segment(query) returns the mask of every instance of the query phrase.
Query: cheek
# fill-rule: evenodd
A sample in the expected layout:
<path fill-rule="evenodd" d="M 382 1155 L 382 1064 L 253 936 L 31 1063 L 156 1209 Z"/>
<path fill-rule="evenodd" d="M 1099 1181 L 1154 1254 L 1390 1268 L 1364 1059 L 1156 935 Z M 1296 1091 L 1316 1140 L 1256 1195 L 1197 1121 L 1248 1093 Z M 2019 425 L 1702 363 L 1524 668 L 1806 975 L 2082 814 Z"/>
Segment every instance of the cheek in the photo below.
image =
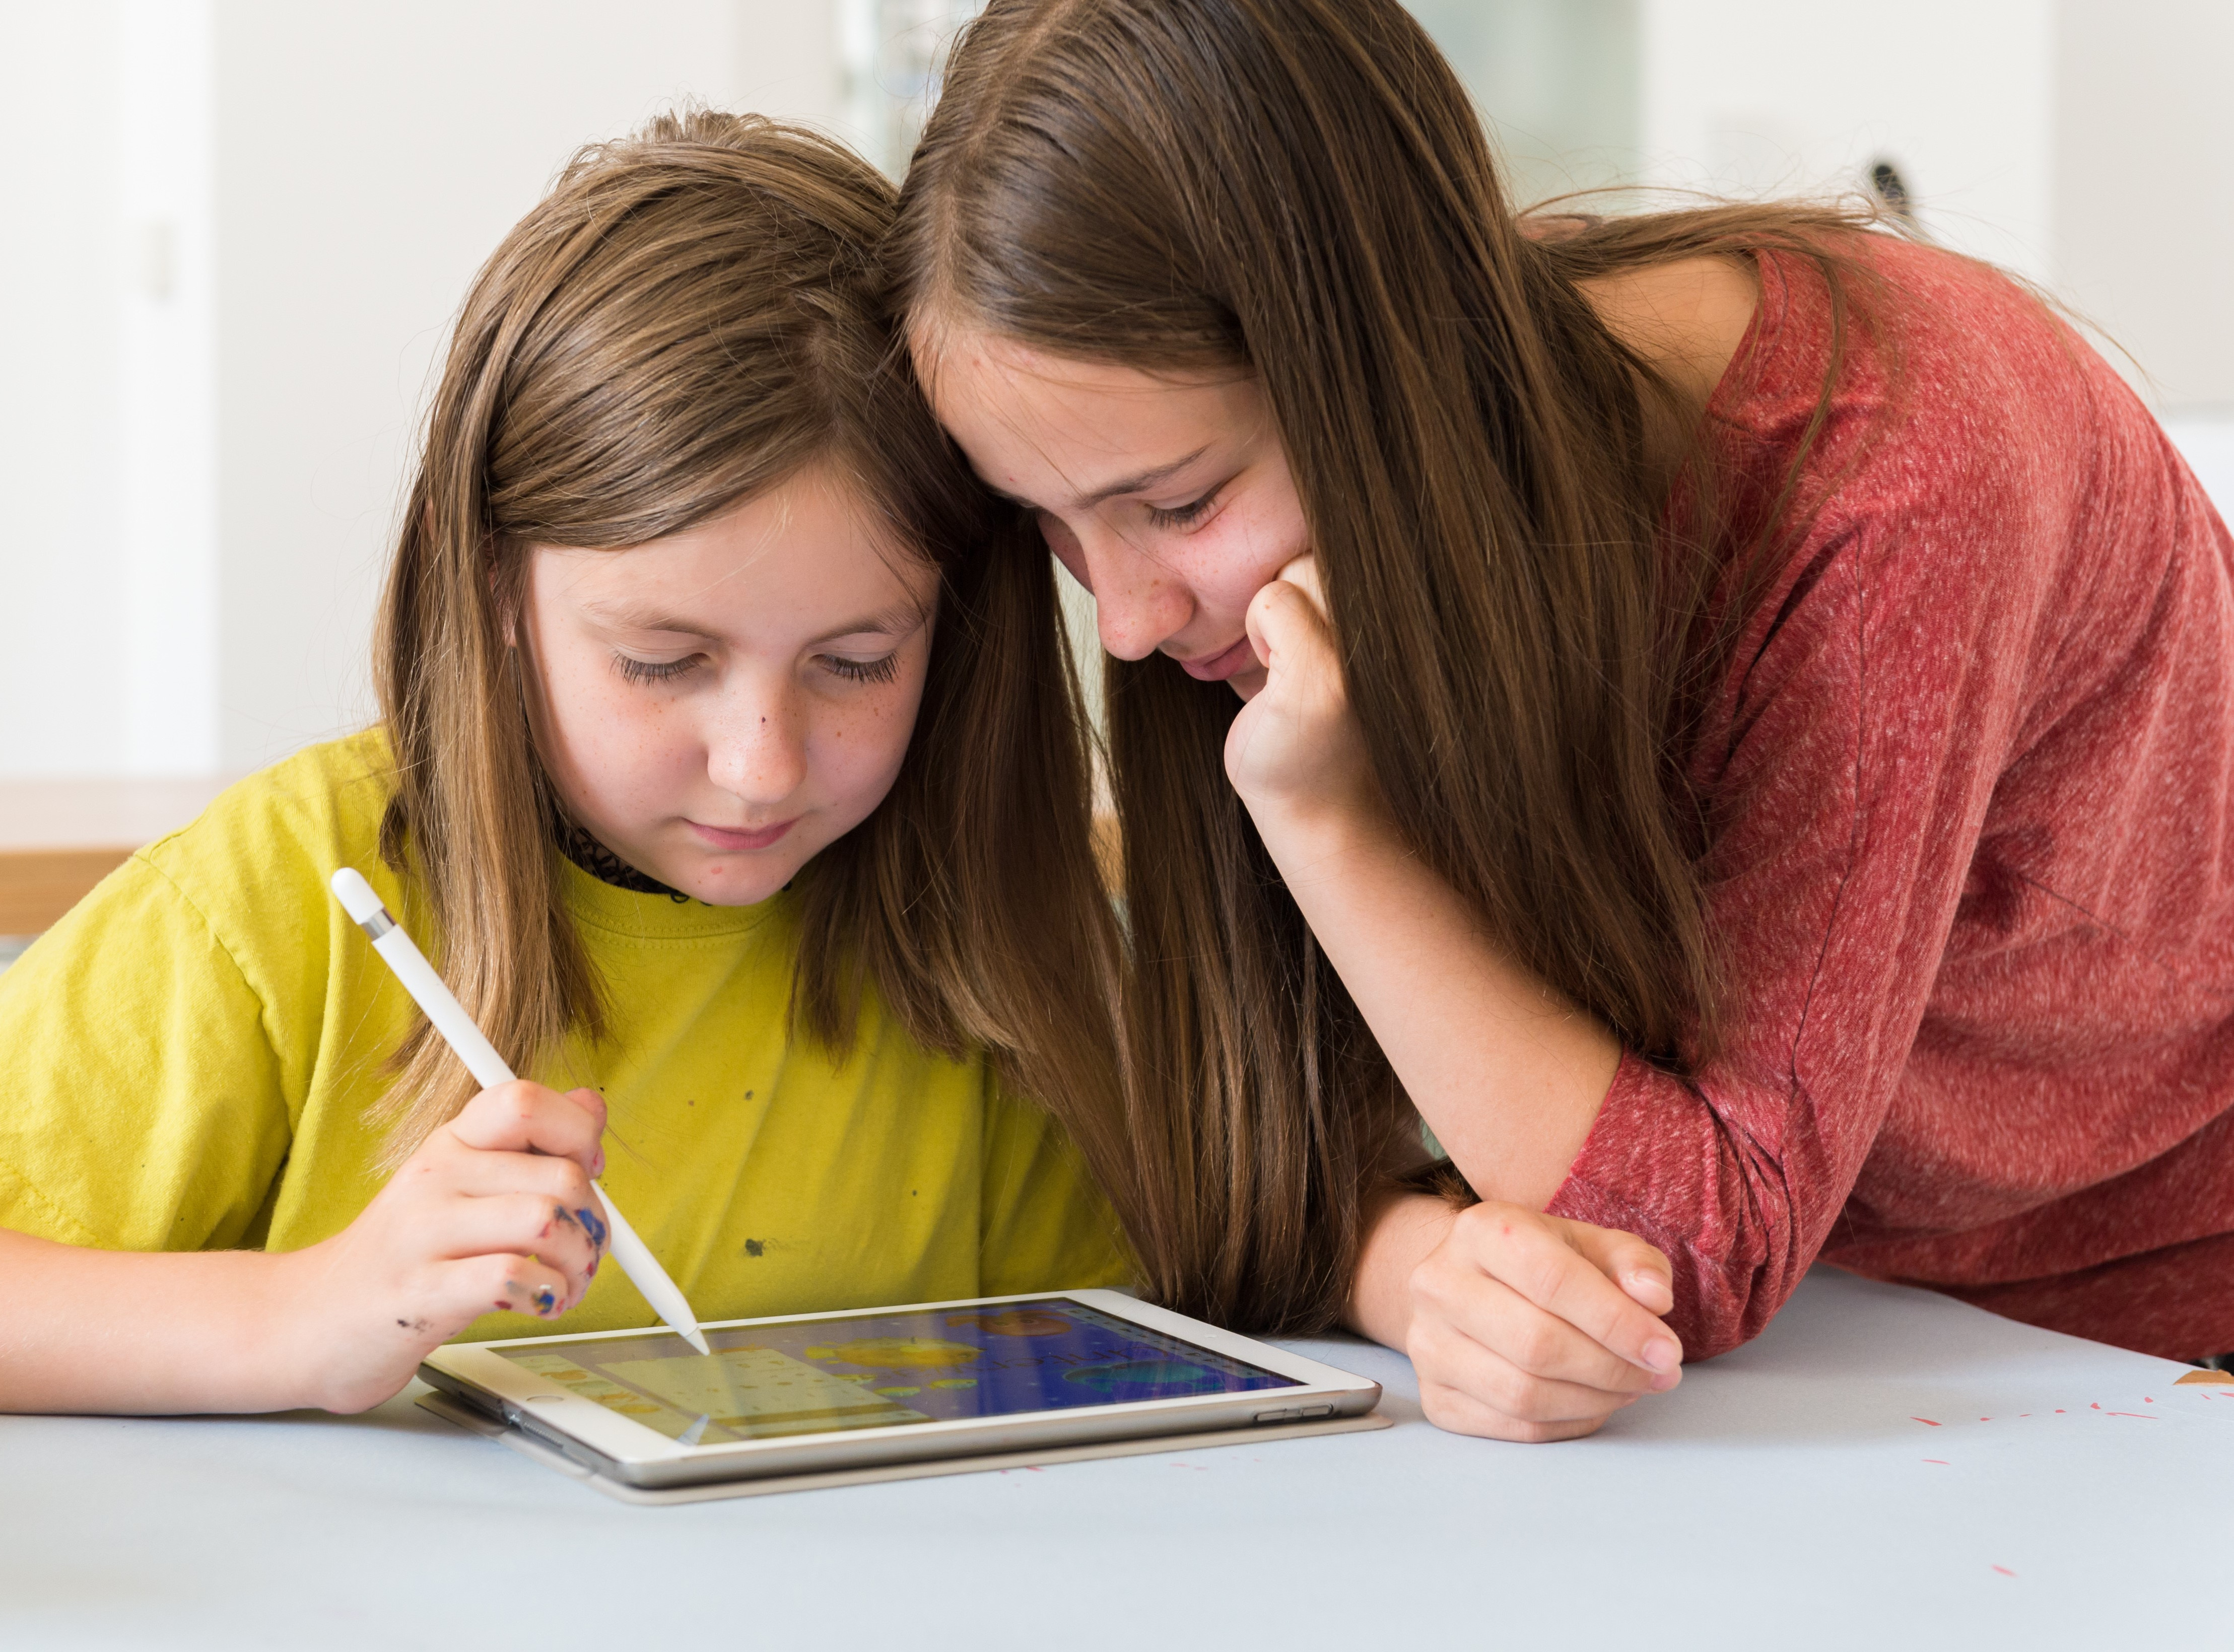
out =
<path fill-rule="evenodd" d="M 1292 500 L 1276 498 L 1255 504 L 1237 504 L 1197 536 L 1184 565 L 1185 576 L 1200 606 L 1208 612 L 1238 621 L 1258 591 L 1277 578 L 1282 568 L 1307 549 L 1307 536 L 1300 513 Z"/>
<path fill-rule="evenodd" d="M 1090 593 L 1093 586 L 1086 558 L 1079 541 L 1068 526 L 1051 518 L 1043 518 L 1040 524 L 1042 535 L 1049 551 L 1078 584 Z"/>
<path fill-rule="evenodd" d="M 611 668 L 610 655 L 598 646 L 585 644 L 549 660 L 545 682 L 546 733 L 558 780 L 573 807 L 610 825 L 612 816 L 653 791 L 695 745 L 685 718 L 670 697 L 626 682 Z"/>
<path fill-rule="evenodd" d="M 820 716 L 812 745 L 819 790 L 843 813 L 857 820 L 873 810 L 890 788 L 902 764 L 915 727 L 921 698 L 922 682 L 920 673 L 911 681 L 905 680 L 826 707 Z"/>

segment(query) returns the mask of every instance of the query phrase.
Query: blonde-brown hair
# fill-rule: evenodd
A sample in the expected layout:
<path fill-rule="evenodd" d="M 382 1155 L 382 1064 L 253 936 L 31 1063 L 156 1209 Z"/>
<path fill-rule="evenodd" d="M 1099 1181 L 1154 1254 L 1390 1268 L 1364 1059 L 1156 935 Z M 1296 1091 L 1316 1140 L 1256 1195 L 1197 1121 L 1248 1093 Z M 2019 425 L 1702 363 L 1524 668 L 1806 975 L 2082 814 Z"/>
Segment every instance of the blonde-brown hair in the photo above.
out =
<path fill-rule="evenodd" d="M 594 1042 L 604 1031 L 600 983 L 562 906 L 553 836 L 558 806 L 529 731 L 530 674 L 510 642 L 530 545 L 610 549 L 685 530 L 817 463 L 834 467 L 881 515 L 890 541 L 941 569 L 940 617 L 915 735 L 893 789 L 876 812 L 794 880 L 802 921 L 792 1012 L 803 1031 L 842 1048 L 871 983 L 910 1035 L 939 1051 L 985 1045 L 1007 1080 L 1061 1113 L 1091 1157 L 1116 1152 L 1107 982 L 1115 932 L 1091 855 L 1087 761 L 1046 558 L 985 554 L 987 539 L 1016 533 L 959 465 L 892 347 L 873 253 L 895 210 L 892 187 L 866 163 L 817 134 L 753 117 L 699 112 L 657 119 L 630 139 L 584 150 L 484 266 L 466 300 L 433 406 L 384 599 L 375 661 L 396 776 L 381 832 L 382 856 L 424 895 L 444 977 L 495 1044 L 526 1069 L 577 1033 Z M 396 1160 L 471 1098 L 474 1081 L 421 1019 L 403 1043 L 383 1108 Z"/>

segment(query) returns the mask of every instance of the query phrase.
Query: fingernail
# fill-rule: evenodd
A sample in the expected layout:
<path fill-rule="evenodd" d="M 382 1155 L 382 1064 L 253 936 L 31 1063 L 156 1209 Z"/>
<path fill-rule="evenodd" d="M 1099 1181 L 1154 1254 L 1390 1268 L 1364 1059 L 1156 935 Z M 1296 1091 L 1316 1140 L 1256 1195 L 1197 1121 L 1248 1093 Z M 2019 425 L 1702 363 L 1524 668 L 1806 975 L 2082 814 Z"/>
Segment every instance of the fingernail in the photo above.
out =
<path fill-rule="evenodd" d="M 594 1151 L 592 1167 L 591 1172 L 593 1178 L 601 1176 L 605 1167 L 605 1157 L 601 1147 Z"/>
<path fill-rule="evenodd" d="M 1657 1374 L 1664 1374 L 1675 1372 L 1681 1364 L 1681 1347 L 1670 1339 L 1661 1337 L 1647 1342 L 1642 1351 L 1643 1361 L 1647 1368 Z"/>
<path fill-rule="evenodd" d="M 556 1292 L 548 1285 L 537 1288 L 531 1299 L 535 1311 L 540 1316 L 550 1316 L 558 1311 L 558 1300 Z"/>

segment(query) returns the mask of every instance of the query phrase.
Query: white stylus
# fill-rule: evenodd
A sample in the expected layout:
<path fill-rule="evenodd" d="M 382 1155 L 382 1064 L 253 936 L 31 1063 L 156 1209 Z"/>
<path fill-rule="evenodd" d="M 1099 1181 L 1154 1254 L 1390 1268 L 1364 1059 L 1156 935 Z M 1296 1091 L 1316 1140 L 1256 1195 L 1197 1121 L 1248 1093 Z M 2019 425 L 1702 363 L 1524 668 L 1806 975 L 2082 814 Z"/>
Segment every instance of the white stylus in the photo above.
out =
<path fill-rule="evenodd" d="M 403 928 L 397 924 L 358 871 L 344 867 L 334 874 L 330 886 L 434 1028 L 485 1089 L 517 1077 L 462 1008 Z M 711 1353 L 684 1296 L 600 1186 L 591 1181 L 609 1227 L 608 1251 L 662 1319 L 702 1354 Z"/>

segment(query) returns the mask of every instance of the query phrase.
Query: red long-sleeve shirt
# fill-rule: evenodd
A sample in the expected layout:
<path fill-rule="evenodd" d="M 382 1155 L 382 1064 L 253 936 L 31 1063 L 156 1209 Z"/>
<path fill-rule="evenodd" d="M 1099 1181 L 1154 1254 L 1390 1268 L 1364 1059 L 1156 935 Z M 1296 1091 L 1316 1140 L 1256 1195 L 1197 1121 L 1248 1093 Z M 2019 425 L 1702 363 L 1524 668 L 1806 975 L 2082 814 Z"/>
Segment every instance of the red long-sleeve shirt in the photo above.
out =
<path fill-rule="evenodd" d="M 1927 1284 L 2026 1321 L 2174 1358 L 2234 1350 L 2234 542 L 2159 427 L 2113 372 L 2038 302 L 1998 276 L 1942 252 L 1889 241 L 1872 247 L 1894 357 L 1852 351 L 1797 509 L 1821 505 L 1741 632 L 1691 760 L 1714 833 L 1706 864 L 1709 918 L 1728 963 L 1725 1052 L 1686 1083 L 1628 1057 L 1551 1211 L 1643 1234 L 1674 1261 L 1676 1329 L 1692 1358 L 1721 1352 L 1759 1333 L 1817 1257 L 1871 1276 Z M 1829 362 L 1826 291 L 1808 266 L 1766 257 L 1759 313 L 1715 398 L 1742 503 L 1772 495 L 1796 451 Z"/>

